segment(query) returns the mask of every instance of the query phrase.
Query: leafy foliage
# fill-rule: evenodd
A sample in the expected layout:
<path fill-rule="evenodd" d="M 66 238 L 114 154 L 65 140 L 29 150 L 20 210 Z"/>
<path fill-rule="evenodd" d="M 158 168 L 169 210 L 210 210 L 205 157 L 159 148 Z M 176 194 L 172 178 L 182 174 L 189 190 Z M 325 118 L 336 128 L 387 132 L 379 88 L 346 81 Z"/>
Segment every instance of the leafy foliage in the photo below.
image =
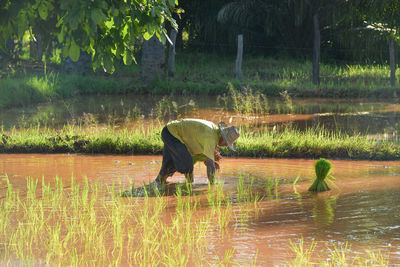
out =
<path fill-rule="evenodd" d="M 141 36 L 149 40 L 155 33 L 161 41 L 165 42 L 167 35 L 164 27 L 166 22 L 170 22 L 173 27 L 177 27 L 175 21 L 172 17 L 172 12 L 177 2 L 176 0 L 156 0 L 152 1 L 144 0 L 129 0 L 125 1 L 109 0 L 84 1 L 80 0 L 31 0 L 13 1 L 8 0 L 0 2 L 0 44 L 2 49 L 6 50 L 4 43 L 10 38 L 20 40 L 27 30 L 31 33 L 32 37 L 39 35 L 43 36 L 47 42 L 56 38 L 63 48 L 61 53 L 65 57 L 69 56 L 72 60 L 77 61 L 82 50 L 92 55 L 93 68 L 103 67 L 108 72 L 114 72 L 114 62 L 122 58 L 125 64 L 129 64 L 134 60 L 133 49 Z"/>
<path fill-rule="evenodd" d="M 400 1 L 385 0 L 381 1 L 372 1 L 356 0 L 352 1 L 340 0 L 329 1 L 301 0 L 272 0 L 268 1 L 258 0 L 223 0 L 219 1 L 207 0 L 194 0 L 181 3 L 185 12 L 178 21 L 179 27 L 188 33 L 187 47 L 194 50 L 212 50 L 222 52 L 230 51 L 233 55 L 236 51 L 236 36 L 240 33 L 244 35 L 244 48 L 246 53 L 255 53 L 276 56 L 277 54 L 303 57 L 311 54 L 313 37 L 312 30 L 313 24 L 312 17 L 318 12 L 320 20 L 322 59 L 349 62 L 374 62 L 384 63 L 387 59 L 387 36 L 381 30 L 372 30 L 371 25 L 380 25 L 390 29 L 397 29 L 400 25 Z"/>

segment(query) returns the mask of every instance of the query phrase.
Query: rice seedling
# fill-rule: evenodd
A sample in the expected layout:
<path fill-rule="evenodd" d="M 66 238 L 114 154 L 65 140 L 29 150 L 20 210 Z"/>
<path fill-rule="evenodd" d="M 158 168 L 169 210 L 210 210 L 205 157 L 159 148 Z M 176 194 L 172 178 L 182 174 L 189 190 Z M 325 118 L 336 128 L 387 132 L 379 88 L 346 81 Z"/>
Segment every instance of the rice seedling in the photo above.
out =
<path fill-rule="evenodd" d="M 389 254 L 385 254 L 380 250 L 373 251 L 366 249 L 361 256 L 359 252 L 354 253 L 348 241 L 343 244 L 329 244 L 322 242 L 311 241 L 310 245 L 306 247 L 303 237 L 297 242 L 289 241 L 289 248 L 294 258 L 292 261 L 284 266 L 321 266 L 325 267 L 342 266 L 389 266 Z M 318 257 L 315 255 L 320 243 L 325 243 L 324 253 Z"/>
<path fill-rule="evenodd" d="M 46 263 L 57 265 L 124 265 L 147 266 L 159 265 L 172 266 L 186 266 L 192 264 L 201 265 L 206 263 L 213 264 L 221 264 L 214 256 L 208 260 L 202 257 L 210 253 L 206 239 L 215 221 L 215 211 L 211 210 L 203 216 L 198 216 L 199 198 L 182 196 L 182 192 L 191 188 L 178 187 L 176 195 L 177 204 L 175 212 L 171 213 L 166 211 L 168 200 L 163 197 L 122 198 L 116 193 L 118 186 L 113 185 L 107 188 L 108 194 L 101 196 L 99 184 L 89 184 L 87 180 L 82 184 L 77 182 L 72 178 L 69 186 L 65 187 L 61 179 L 56 178 L 53 186 L 44 183 L 38 188 L 38 180 L 28 179 L 26 193 L 22 199 L 7 179 L 8 192 L 5 198 L 0 201 L 0 221 L 1 259 L 7 261 L 16 261 Z M 216 212 L 220 217 L 218 227 L 224 231 L 230 218 L 230 213 Z M 232 257 L 228 250 L 221 260 L 225 266 Z M 229 203 L 225 210 L 230 210 Z M 197 259 L 203 259 L 200 263 Z"/>
<path fill-rule="evenodd" d="M 242 204 L 235 203 L 223 191 L 223 182 L 208 187 L 206 209 L 203 209 L 201 199 L 192 194 L 186 195 L 184 190 L 189 190 L 185 184 L 178 186 L 174 198 L 157 196 L 153 197 L 143 197 L 121 198 L 117 192 L 123 186 L 120 182 L 106 187 L 96 183 L 90 183 L 86 180 L 78 183 L 73 177 L 68 184 L 65 179 L 55 178 L 51 184 L 34 179 L 26 179 L 26 194 L 21 195 L 14 189 L 11 181 L 6 178 L 7 192 L 0 202 L 0 261 L 5 262 L 19 262 L 25 265 L 43 264 L 77 266 L 88 265 L 171 266 L 194 266 L 212 265 L 223 266 L 238 265 L 234 260 L 236 254 L 234 249 L 228 248 L 217 253 L 210 246 L 210 236 L 218 233 L 221 240 L 233 231 L 245 231 L 251 217 L 246 212 L 246 195 L 250 185 L 255 189 L 250 177 L 242 177 Z M 316 257 L 317 243 L 313 242 L 307 248 L 304 241 L 290 242 L 290 247 L 295 257 L 289 266 L 337 266 L 341 264 L 360 266 L 388 266 L 388 257 L 379 251 L 367 251 L 364 256 L 355 257 L 348 245 L 324 249 L 329 254 L 322 260 Z M 258 265 L 257 254 L 249 264 L 254 266 Z"/>
<path fill-rule="evenodd" d="M 237 185 L 237 201 L 240 203 L 249 203 L 256 202 L 262 199 L 259 193 L 255 191 L 254 185 L 255 179 L 254 177 L 248 177 L 250 176 L 245 177 L 242 175 L 240 175 L 239 178 Z"/>
<path fill-rule="evenodd" d="M 213 185 L 208 184 L 207 195 L 207 200 L 211 211 L 212 217 L 216 220 L 216 224 L 221 237 L 222 239 L 228 232 L 228 227 L 234 215 L 232 207 L 232 203 L 231 199 L 227 196 L 223 190 L 224 182 L 223 180 L 219 180 L 218 182 Z"/>
<path fill-rule="evenodd" d="M 310 186 L 309 191 L 316 192 L 322 192 L 330 190 L 325 180 L 327 177 L 330 171 L 332 166 L 330 162 L 327 160 L 322 158 L 317 161 L 316 161 L 314 165 L 315 167 L 316 178 L 312 185 Z"/>
<path fill-rule="evenodd" d="M 223 190 L 224 182 L 223 180 L 219 180 L 218 182 L 213 185 L 209 184 L 208 183 L 207 195 L 208 205 L 213 209 L 217 207 L 219 207 L 226 204 L 229 200 L 229 199 L 226 195 Z"/>
<path fill-rule="evenodd" d="M 279 185 L 279 180 L 280 179 L 276 178 L 274 180 L 275 184 L 274 182 L 274 193 L 275 199 L 278 199 L 279 197 L 278 187 Z"/>
<path fill-rule="evenodd" d="M 273 198 L 272 190 L 274 183 L 273 184 L 272 178 L 268 177 L 266 180 L 266 191 L 268 198 Z"/>
<path fill-rule="evenodd" d="M 304 239 L 302 238 L 296 243 L 291 240 L 289 240 L 289 247 L 295 257 L 296 258 L 292 260 L 291 265 L 294 266 L 310 266 L 314 264 L 316 264 L 312 262 L 312 257 L 315 251 L 317 243 L 314 241 L 311 242 L 310 246 L 306 248 L 304 244 Z"/>
<path fill-rule="evenodd" d="M 234 259 L 232 259 L 234 255 L 235 251 L 234 249 L 230 249 L 228 250 L 227 250 L 225 254 L 223 259 L 221 261 L 221 266 L 229 266 L 227 265 L 232 264 L 237 265 L 237 263 L 232 260 Z"/>

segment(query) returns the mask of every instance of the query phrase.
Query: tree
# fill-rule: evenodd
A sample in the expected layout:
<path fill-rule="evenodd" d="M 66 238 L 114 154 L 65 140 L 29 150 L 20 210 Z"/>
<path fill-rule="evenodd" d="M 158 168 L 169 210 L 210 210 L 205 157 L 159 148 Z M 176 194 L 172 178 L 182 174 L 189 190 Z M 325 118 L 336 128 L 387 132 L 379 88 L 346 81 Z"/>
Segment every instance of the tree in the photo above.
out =
<path fill-rule="evenodd" d="M 183 40 L 183 33 L 188 33 L 188 39 L 185 45 L 190 49 L 194 50 L 226 52 L 230 47 L 226 47 L 227 39 L 236 40 L 237 33 L 231 32 L 223 25 L 217 22 L 217 16 L 218 12 L 225 4 L 230 2 L 230 0 L 182 0 L 178 3 L 183 10 L 184 11 L 177 15 L 177 22 L 179 25 L 179 29 L 177 37 L 177 48 L 183 48 L 182 38 Z M 237 51 L 233 46 L 230 51 Z"/>
<path fill-rule="evenodd" d="M 138 38 L 144 37 L 147 41 L 155 34 L 163 43 L 168 37 L 163 23 L 170 22 L 175 29 L 177 26 L 172 16 L 173 9 L 177 3 L 177 0 L 128 0 L 124 1 L 112 0 L 98 0 L 94 1 L 74 0 L 22 0 L 18 1 L 2 0 L 0 4 L 0 47 L 5 51 L 4 42 L 10 38 L 20 40 L 26 31 L 41 35 L 44 43 L 48 43 L 52 37 L 56 38 L 63 48 L 61 53 L 65 57 L 69 56 L 73 61 L 78 61 L 81 51 L 87 52 L 91 55 L 94 69 L 101 67 L 108 72 L 114 72 L 114 61 L 122 58 L 125 64 L 130 64 L 134 59 L 133 50 Z"/>
<path fill-rule="evenodd" d="M 344 0 L 300 0 L 296 1 L 290 0 L 273 0 L 269 1 L 257 0 L 237 0 L 224 5 L 218 13 L 218 21 L 238 27 L 243 31 L 249 33 L 251 38 L 251 33 L 255 32 L 259 35 L 266 37 L 271 37 L 275 40 L 282 40 L 276 45 L 282 45 L 296 53 L 300 50 L 300 53 L 306 54 L 310 47 L 313 47 L 313 83 L 319 85 L 319 69 L 321 38 L 320 30 L 323 29 L 331 30 L 338 27 L 344 19 L 348 16 L 349 12 L 344 7 L 349 6 L 348 1 Z"/>
<path fill-rule="evenodd" d="M 357 29 L 363 32 L 372 32 L 375 38 L 373 39 L 386 39 L 389 45 L 389 51 L 390 79 L 391 86 L 394 87 L 396 83 L 396 78 L 395 74 L 396 70 L 395 57 L 395 41 L 399 42 L 400 18 L 400 1 L 387 0 L 373 1 L 374 0 L 369 1 L 355 0 L 353 3 L 357 11 L 358 18 L 362 21 L 362 26 Z"/>

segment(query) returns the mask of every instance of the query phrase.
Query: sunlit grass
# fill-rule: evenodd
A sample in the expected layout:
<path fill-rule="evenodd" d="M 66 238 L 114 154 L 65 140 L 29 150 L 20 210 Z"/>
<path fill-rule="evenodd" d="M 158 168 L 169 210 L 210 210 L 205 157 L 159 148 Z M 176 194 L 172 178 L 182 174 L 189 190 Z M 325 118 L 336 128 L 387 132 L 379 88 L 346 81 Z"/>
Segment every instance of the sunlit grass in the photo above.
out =
<path fill-rule="evenodd" d="M 396 95 L 399 87 L 391 88 L 389 80 L 389 67 L 385 65 L 333 65 L 321 63 L 321 82 L 319 86 L 312 84 L 312 66 L 311 61 L 288 59 L 279 59 L 249 56 L 243 60 L 243 80 L 236 79 L 233 71 L 235 58 L 218 55 L 197 53 L 178 53 L 176 61 L 176 73 L 174 78 L 161 78 L 150 84 L 144 84 L 140 77 L 140 68 L 137 64 L 130 67 L 118 67 L 115 74 L 108 77 L 104 76 L 100 73 L 83 76 L 78 74 L 67 75 L 60 72 L 51 73 L 44 77 L 42 73 L 38 74 L 27 74 L 23 72 L 15 76 L 8 73 L 8 78 L 0 80 L 0 107 L 19 106 L 48 101 L 50 96 L 52 100 L 74 97 L 78 95 L 104 94 L 149 93 L 165 95 L 176 94 L 195 95 L 202 94 L 221 95 L 229 93 L 227 86 L 230 82 L 238 89 L 250 88 L 255 92 L 267 96 L 278 96 L 281 92 L 286 91 L 291 95 L 305 97 L 381 97 L 390 98 Z M 47 76 L 52 75 L 57 78 L 49 81 Z"/>
<path fill-rule="evenodd" d="M 301 131 L 294 129 L 287 128 L 281 132 L 268 131 L 258 132 L 254 132 L 245 129 L 241 129 L 241 135 L 237 142 L 238 151 L 236 155 L 240 156 L 261 157 L 291 157 L 316 158 L 321 157 L 332 158 L 373 159 L 388 159 L 392 157 L 397 158 L 400 151 L 397 144 L 390 142 L 380 142 L 369 139 L 367 137 L 359 135 L 350 136 L 338 131 L 329 131 L 325 129 L 316 127 Z M 235 154 L 227 150 L 226 153 Z"/>
<path fill-rule="evenodd" d="M 117 129 L 112 125 L 93 125 L 86 127 L 79 125 L 67 125 L 60 129 L 54 129 L 46 127 L 35 126 L 23 129 L 13 129 L 8 131 L 0 130 L 0 152 L 7 153 L 14 153 L 18 152 L 27 153 L 58 153 L 62 152 L 131 154 L 161 154 L 163 145 L 160 135 L 163 124 L 159 122 L 145 127 L 138 124 L 130 128 Z M 316 127 L 301 131 L 289 127 L 282 131 L 255 131 L 248 127 L 240 127 L 240 137 L 237 141 L 237 151 L 233 152 L 224 147 L 220 148 L 224 156 L 265 157 L 337 158 L 358 159 L 368 159 L 387 160 L 400 158 L 400 144 L 389 141 L 377 141 L 361 135 L 350 135 L 335 131 L 329 131 L 323 128 Z"/>

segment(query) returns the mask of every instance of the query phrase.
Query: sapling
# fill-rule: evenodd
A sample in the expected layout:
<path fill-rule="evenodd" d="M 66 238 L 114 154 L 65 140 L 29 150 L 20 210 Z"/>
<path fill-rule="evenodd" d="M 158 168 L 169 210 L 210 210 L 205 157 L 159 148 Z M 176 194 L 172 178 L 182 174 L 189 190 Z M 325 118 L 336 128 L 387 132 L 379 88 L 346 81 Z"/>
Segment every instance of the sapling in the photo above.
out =
<path fill-rule="evenodd" d="M 316 161 L 314 167 L 315 165 L 316 178 L 313 184 L 310 186 L 309 191 L 318 192 L 322 192 L 330 190 L 325 180 L 329 173 L 331 169 L 331 163 L 327 160 L 322 158 L 317 161 Z"/>

